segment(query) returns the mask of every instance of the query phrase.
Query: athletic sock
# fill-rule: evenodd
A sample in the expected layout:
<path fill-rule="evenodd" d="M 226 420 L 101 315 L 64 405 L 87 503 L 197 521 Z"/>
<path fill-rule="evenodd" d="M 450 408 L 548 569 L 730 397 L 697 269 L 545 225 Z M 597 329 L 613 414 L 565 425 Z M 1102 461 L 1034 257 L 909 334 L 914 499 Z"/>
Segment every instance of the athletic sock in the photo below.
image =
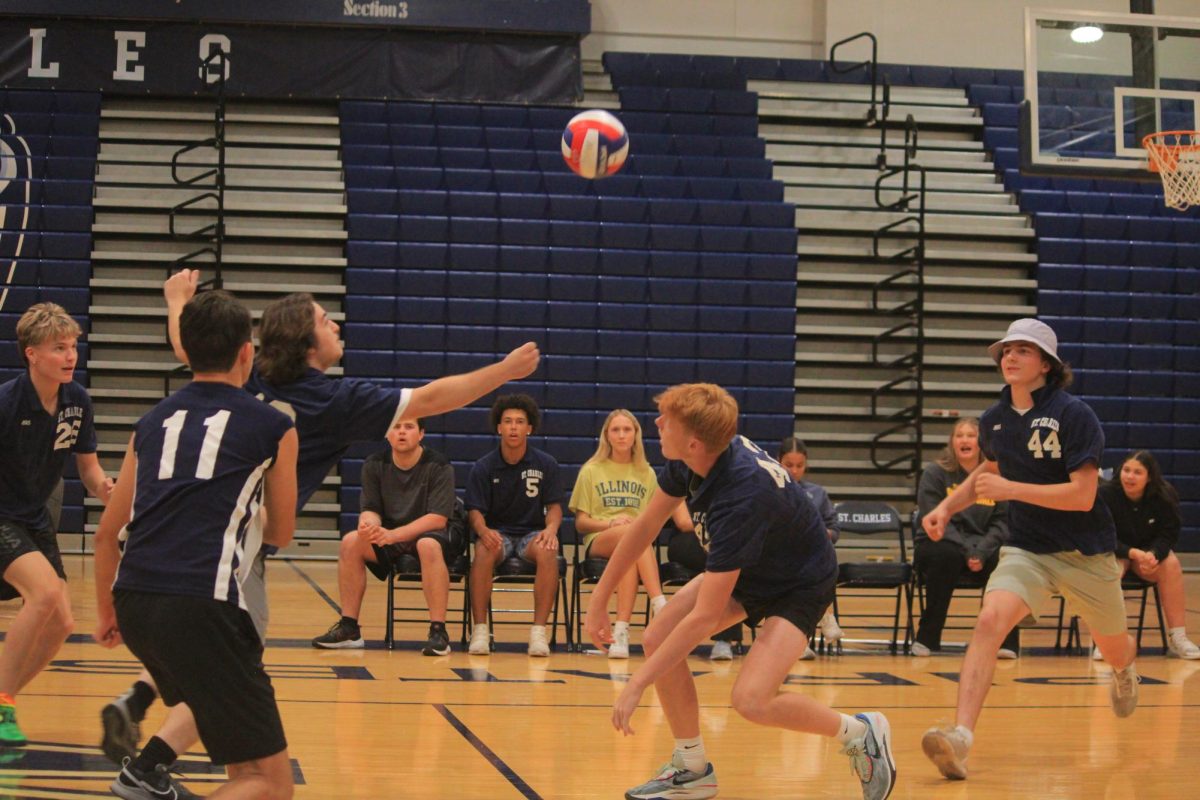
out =
<path fill-rule="evenodd" d="M 135 722 L 141 722 L 144 718 L 147 710 L 157 697 L 157 691 L 153 686 L 146 682 L 138 680 L 133 685 L 127 695 L 126 706 L 130 714 L 131 719 Z"/>
<path fill-rule="evenodd" d="M 973 743 L 973 732 L 969 729 L 962 725 L 958 725 L 954 728 L 963 738 L 967 747 L 970 748 Z"/>
<path fill-rule="evenodd" d="M 1182 640 L 1187 638 L 1186 627 L 1183 626 L 1179 627 L 1174 627 L 1169 629 L 1169 637 L 1172 639 Z"/>
<path fill-rule="evenodd" d="M 867 731 L 867 725 L 861 720 L 849 715 L 844 714 L 840 714 L 841 722 L 838 733 L 835 736 L 841 744 L 845 745 L 854 740 L 864 737 Z"/>
<path fill-rule="evenodd" d="M 679 755 L 685 769 L 698 773 L 702 773 L 706 770 L 707 760 L 702 735 L 694 738 L 675 740 L 675 752 Z"/>
<path fill-rule="evenodd" d="M 152 736 L 132 764 L 136 768 L 143 773 L 152 773 L 158 764 L 162 764 L 168 767 L 176 761 L 177 755 L 173 749 L 163 740 L 156 736 Z"/>
<path fill-rule="evenodd" d="M 618 621 L 614 623 L 614 633 L 618 631 L 623 629 L 628 632 L 630 622 L 624 621 Z"/>
<path fill-rule="evenodd" d="M 349 628 L 353 630 L 358 630 L 359 626 L 357 619 L 343 615 L 340 619 L 340 624 L 345 627 Z"/>
<path fill-rule="evenodd" d="M 658 615 L 668 602 L 668 598 L 664 595 L 659 595 L 651 600 L 651 609 L 653 614 Z"/>

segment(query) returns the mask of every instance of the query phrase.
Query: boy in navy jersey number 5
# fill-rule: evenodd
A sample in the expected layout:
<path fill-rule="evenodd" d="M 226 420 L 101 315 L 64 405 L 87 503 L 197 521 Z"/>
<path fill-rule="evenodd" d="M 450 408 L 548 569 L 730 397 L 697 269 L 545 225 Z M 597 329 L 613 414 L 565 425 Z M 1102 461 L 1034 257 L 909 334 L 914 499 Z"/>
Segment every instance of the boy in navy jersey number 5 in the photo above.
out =
<path fill-rule="evenodd" d="M 149 670 L 168 706 L 184 702 L 192 709 L 201 738 L 214 764 L 225 765 L 230 779 L 211 798 L 291 798 L 292 778 L 283 730 L 272 687 L 262 663 L 262 644 L 251 620 L 242 587 L 261 544 L 284 546 L 290 542 L 295 524 L 297 436 L 290 418 L 242 390 L 253 361 L 250 313 L 227 292 L 213 291 L 194 298 L 182 311 L 179 334 L 195 375 L 193 382 L 151 410 L 136 424 L 111 501 L 96 532 L 97 641 L 109 648 L 123 642 Z M 131 772 L 128 761 L 111 788 L 120 797 L 176 796 L 161 764 L 153 775 Z M 123 557 L 118 555 L 118 537 L 124 528 L 127 536 Z M 258 510 L 267 508 L 265 527 Z"/>
<path fill-rule="evenodd" d="M 1110 703 L 1119 718 L 1132 715 L 1137 703 L 1136 644 L 1127 631 L 1124 600 L 1120 585 L 1122 571 L 1115 558 L 1115 526 L 1106 505 L 1097 499 L 1098 469 L 1105 439 L 1093 410 L 1064 391 L 1071 379 L 1070 369 L 1058 357 L 1055 331 L 1033 318 L 1013 321 L 1005 337 L 988 348 L 1006 383 L 999 400 L 980 419 L 980 445 L 984 460 L 959 487 L 922 519 L 930 540 L 939 541 L 951 516 L 974 503 L 977 495 L 1008 502 L 1010 537 L 989 580 L 984 601 L 965 659 L 959 684 L 956 726 L 931 728 L 923 737 L 923 750 L 946 778 L 965 779 L 967 758 L 975 726 L 992 679 L 999 648 L 1009 631 L 1025 617 L 1035 617 L 1052 594 L 1061 593 L 1086 621 L 1101 652 L 1114 669 Z"/>
<path fill-rule="evenodd" d="M 616 729 L 632 735 L 631 719 L 645 690 L 653 684 L 677 745 L 671 759 L 653 779 L 626 792 L 627 800 L 692 800 L 717 796 L 717 780 L 700 735 L 699 704 L 687 657 L 694 647 L 713 633 L 745 620 L 761 626 L 732 690 L 731 705 L 751 722 L 835 738 L 842 743 L 866 800 L 885 800 L 896 779 L 888 721 L 876 711 L 848 717 L 801 693 L 780 691 L 792 665 L 802 654 L 834 596 L 837 568 L 835 554 L 819 510 L 780 464 L 746 438 L 737 436 L 737 402 L 722 388 L 709 383 L 673 386 L 657 398 L 660 415 L 656 420 L 666 464 L 659 473 L 659 488 L 644 511 L 627 528 L 589 602 L 587 634 L 601 648 L 613 640 L 607 606 L 617 585 L 683 499 L 707 554 L 706 570 L 678 591 L 651 623 L 642 642 L 648 659 L 630 678 L 613 708 L 612 723 Z"/>

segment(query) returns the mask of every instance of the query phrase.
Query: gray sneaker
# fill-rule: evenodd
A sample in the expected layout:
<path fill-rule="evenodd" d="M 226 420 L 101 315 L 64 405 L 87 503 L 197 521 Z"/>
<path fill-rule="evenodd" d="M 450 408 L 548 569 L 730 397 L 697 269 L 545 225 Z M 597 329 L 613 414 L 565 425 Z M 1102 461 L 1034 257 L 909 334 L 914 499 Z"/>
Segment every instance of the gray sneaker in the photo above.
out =
<path fill-rule="evenodd" d="M 132 718 L 128 705 L 133 693 L 130 689 L 124 694 L 103 707 L 101 713 L 103 735 L 100 747 L 106 757 L 120 766 L 126 759 L 136 758 L 141 727 Z"/>
<path fill-rule="evenodd" d="M 885 800 L 893 790 L 896 774 L 895 763 L 891 748 L 890 726 L 885 716 L 877 711 L 857 714 L 855 718 L 865 723 L 868 729 L 863 737 L 848 742 L 841 752 L 850 757 L 852 770 L 861 781 L 864 800 Z"/>
<path fill-rule="evenodd" d="M 964 737 L 954 726 L 934 727 L 926 731 L 922 739 L 922 748 L 927 757 L 932 761 L 944 777 L 954 780 L 965 780 L 967 776 L 966 762 L 969 752 L 969 745 Z"/>
<path fill-rule="evenodd" d="M 173 778 L 165 765 L 158 764 L 153 772 L 141 772 L 130 761 L 126 759 L 121 772 L 110 786 L 110 792 L 126 800 L 197 800 L 201 797 L 193 793 L 180 784 Z"/>
<path fill-rule="evenodd" d="M 714 769 L 711 763 L 706 764 L 705 772 L 694 772 L 686 769 L 676 753 L 670 761 L 662 767 L 656 777 L 646 783 L 630 789 L 625 794 L 626 800 L 702 800 L 716 796 L 718 788 Z"/>
<path fill-rule="evenodd" d="M 1121 670 L 1113 670 L 1110 698 L 1113 710 L 1117 717 L 1122 718 L 1128 717 L 1136 710 L 1138 698 L 1138 686 L 1140 679 L 1132 662 L 1127 667 Z"/>

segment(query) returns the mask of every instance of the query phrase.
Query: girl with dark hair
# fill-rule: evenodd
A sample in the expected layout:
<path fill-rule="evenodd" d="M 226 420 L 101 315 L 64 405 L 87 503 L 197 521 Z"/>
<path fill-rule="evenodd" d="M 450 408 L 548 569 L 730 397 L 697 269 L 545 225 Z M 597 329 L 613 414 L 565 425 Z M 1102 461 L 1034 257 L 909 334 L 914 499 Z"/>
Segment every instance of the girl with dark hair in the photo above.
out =
<path fill-rule="evenodd" d="M 1186 632 L 1186 599 L 1181 564 L 1172 549 L 1180 536 L 1181 516 L 1176 490 L 1164 478 L 1157 460 L 1147 450 L 1138 450 L 1127 455 L 1115 479 L 1102 485 L 1099 492 L 1112 514 L 1116 526 L 1117 540 L 1115 553 L 1124 570 L 1132 569 L 1139 577 L 1156 584 L 1169 629 L 1168 656 L 1190 660 L 1200 659 L 1200 648 L 1189 639 Z M 1098 650 L 1093 649 L 1093 658 L 1098 658 Z"/>

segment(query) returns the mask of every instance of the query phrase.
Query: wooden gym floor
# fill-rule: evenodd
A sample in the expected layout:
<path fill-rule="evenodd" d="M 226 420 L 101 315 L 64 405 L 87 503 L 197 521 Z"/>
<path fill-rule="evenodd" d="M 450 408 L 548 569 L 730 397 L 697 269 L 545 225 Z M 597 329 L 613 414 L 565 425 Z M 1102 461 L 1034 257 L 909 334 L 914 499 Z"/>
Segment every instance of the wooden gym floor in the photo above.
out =
<path fill-rule="evenodd" d="M 451 656 L 425 659 L 417 650 L 425 625 L 400 625 L 401 649 L 382 650 L 385 587 L 370 581 L 363 617 L 367 651 L 317 651 L 308 642 L 335 621 L 336 571 L 331 562 L 272 562 L 268 571 L 272 616 L 266 662 L 277 692 L 297 781 L 296 798 L 572 798 L 621 797 L 626 788 L 645 781 L 669 755 L 673 740 L 650 691 L 633 721 L 638 735 L 623 739 L 609 727 L 609 707 L 640 658 L 614 663 L 600 656 L 557 652 L 548 659 L 530 659 L 523 653 L 526 626 L 499 627 L 498 639 L 514 646 L 488 657 L 469 657 L 457 643 Z M 1129 719 L 1117 720 L 1108 706 L 1108 668 L 1085 657 L 1048 654 L 1054 633 L 1034 632 L 1025 637 L 1026 654 L 1017 662 L 1001 662 L 977 735 L 968 782 L 943 781 L 920 751 L 920 734 L 932 724 L 952 718 L 960 653 L 921 659 L 850 648 L 843 655 L 796 663 L 786 690 L 808 692 L 842 711 L 882 710 L 890 719 L 899 774 L 892 798 L 985 799 L 1025 796 L 1044 798 L 1177 798 L 1194 796 L 1200 777 L 1200 677 L 1200 664 L 1158 656 L 1158 633 L 1148 633 L 1139 666 L 1144 679 L 1139 710 Z M 126 649 L 104 650 L 90 640 L 95 610 L 90 557 L 70 556 L 66 559 L 78 631 L 19 699 L 20 722 L 32 743 L 22 750 L 0 750 L 0 799 L 106 797 L 116 770 L 98 751 L 100 707 L 128 686 L 139 668 Z M 701 701 L 704 736 L 725 798 L 851 798 L 861 796 L 848 762 L 831 740 L 749 725 L 728 707 L 729 692 L 741 662 L 713 664 L 700 654 L 692 659 Z M 198 750 L 180 760 L 185 786 L 207 795 L 222 778 Z M 1200 576 L 1191 575 L 1189 623 L 1194 635 L 1200 634 Z M 164 715 L 157 703 L 142 728 L 145 739 Z M 17 605 L 0 604 L 0 630 L 7 629 Z"/>

